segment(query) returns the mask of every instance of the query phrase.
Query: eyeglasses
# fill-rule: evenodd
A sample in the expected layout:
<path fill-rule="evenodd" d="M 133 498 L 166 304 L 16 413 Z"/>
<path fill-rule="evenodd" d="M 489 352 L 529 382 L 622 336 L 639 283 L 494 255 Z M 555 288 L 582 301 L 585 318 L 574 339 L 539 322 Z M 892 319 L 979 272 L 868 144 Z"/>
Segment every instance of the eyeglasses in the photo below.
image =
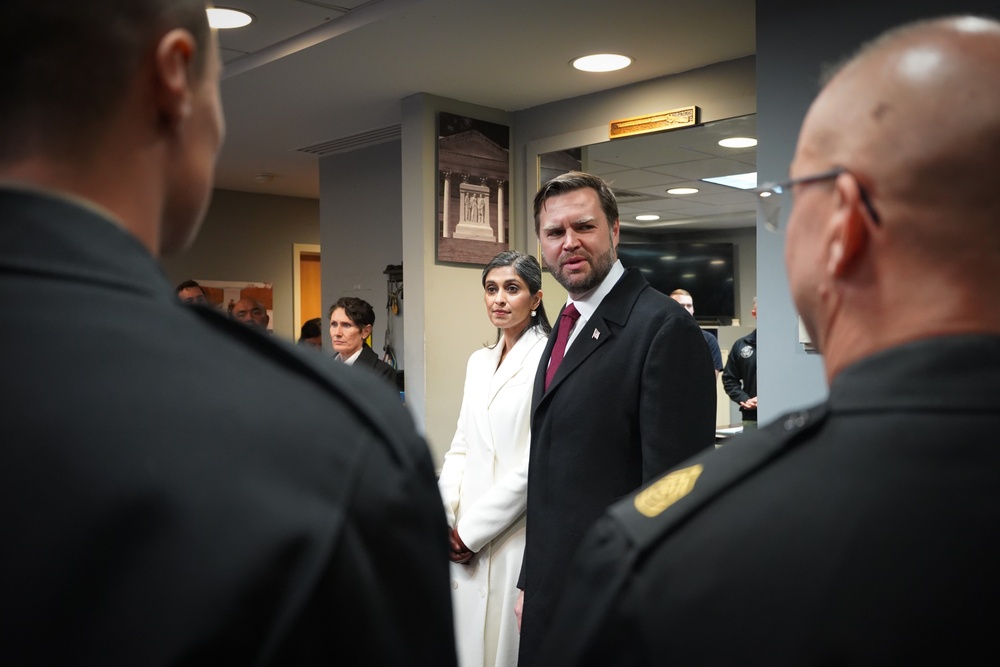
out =
<path fill-rule="evenodd" d="M 780 220 L 783 195 L 788 195 L 796 185 L 805 185 L 834 179 L 844 173 L 850 173 L 845 167 L 836 167 L 830 170 L 816 174 L 776 183 L 767 183 L 753 190 L 756 197 L 758 219 L 763 219 L 765 226 L 774 233 L 778 233 L 780 229 Z M 858 187 L 863 204 L 874 222 L 879 225 L 880 218 L 863 186 L 859 182 Z"/>

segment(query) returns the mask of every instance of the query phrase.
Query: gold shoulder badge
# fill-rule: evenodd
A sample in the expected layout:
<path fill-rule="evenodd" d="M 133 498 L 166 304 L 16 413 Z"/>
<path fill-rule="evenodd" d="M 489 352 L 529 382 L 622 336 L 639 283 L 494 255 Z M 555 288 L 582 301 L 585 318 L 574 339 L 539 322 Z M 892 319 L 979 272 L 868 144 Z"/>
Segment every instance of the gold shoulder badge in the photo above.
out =
<path fill-rule="evenodd" d="M 699 464 L 694 466 L 675 471 L 662 478 L 641 492 L 635 497 L 634 504 L 639 513 L 650 518 L 656 517 L 669 507 L 691 492 L 703 469 L 703 465 Z"/>

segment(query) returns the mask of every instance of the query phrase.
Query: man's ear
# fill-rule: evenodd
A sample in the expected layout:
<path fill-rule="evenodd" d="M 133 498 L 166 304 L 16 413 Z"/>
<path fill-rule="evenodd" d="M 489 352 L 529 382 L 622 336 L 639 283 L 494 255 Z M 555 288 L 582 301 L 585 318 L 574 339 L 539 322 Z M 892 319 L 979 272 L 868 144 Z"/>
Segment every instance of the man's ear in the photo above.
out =
<path fill-rule="evenodd" d="M 860 187 L 855 177 L 847 172 L 838 176 L 835 182 L 835 209 L 832 214 L 828 225 L 829 261 L 828 269 L 831 276 L 835 278 L 843 277 L 857 262 L 867 249 L 870 239 L 869 217 L 861 193 Z"/>
<path fill-rule="evenodd" d="M 164 34 L 158 43 L 154 56 L 155 77 L 154 78 L 156 107 L 162 124 L 166 127 L 172 129 L 181 125 L 191 112 L 193 62 L 197 46 L 194 37 L 185 29 L 173 29 Z"/>

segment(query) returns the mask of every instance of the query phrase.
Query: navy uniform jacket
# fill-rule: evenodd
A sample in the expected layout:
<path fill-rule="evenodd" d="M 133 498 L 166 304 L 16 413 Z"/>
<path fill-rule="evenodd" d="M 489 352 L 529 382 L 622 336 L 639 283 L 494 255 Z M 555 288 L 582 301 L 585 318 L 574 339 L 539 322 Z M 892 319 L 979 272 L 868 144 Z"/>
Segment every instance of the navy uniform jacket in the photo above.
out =
<path fill-rule="evenodd" d="M 0 409 L 3 415 L 3 463 L 0 467 L 0 629 L 0 663 L 43 665 L 311 665 L 318 664 L 454 665 L 445 519 L 429 453 L 394 393 L 368 374 L 330 364 L 209 309 L 182 305 L 151 255 L 133 237 L 91 210 L 47 196 L 0 189 Z"/>
<path fill-rule="evenodd" d="M 535 379 L 529 460 L 525 557 L 519 585 L 525 592 L 519 666 L 539 664 L 534 661 L 561 589 L 569 561 L 585 532 L 608 506 L 693 454 L 714 445 L 716 401 L 711 356 L 696 320 L 672 299 L 653 289 L 638 270 L 627 270 L 583 326 L 556 373 L 547 392 L 544 388 L 545 371 L 556 336 L 550 336 Z"/>
<path fill-rule="evenodd" d="M 874 355 L 844 370 L 832 384 L 828 401 L 819 407 L 784 416 L 755 434 L 738 438 L 721 450 L 697 457 L 614 507 L 590 532 L 570 573 L 571 583 L 546 648 L 545 665 L 851 665 L 980 664 L 994 653 L 1000 591 L 1000 452 L 995 434 L 1000 414 L 994 390 L 1000 371 L 1000 336 L 957 336 L 919 341 Z"/>
<path fill-rule="evenodd" d="M 732 347 L 722 374 L 722 384 L 728 396 L 736 403 L 744 402 L 757 395 L 756 368 L 757 364 L 756 345 L 756 337 L 757 333 L 756 328 L 753 332 L 737 340 Z M 751 421 L 757 421 L 757 409 L 747 409 L 741 406 L 740 411 L 744 420 Z"/>

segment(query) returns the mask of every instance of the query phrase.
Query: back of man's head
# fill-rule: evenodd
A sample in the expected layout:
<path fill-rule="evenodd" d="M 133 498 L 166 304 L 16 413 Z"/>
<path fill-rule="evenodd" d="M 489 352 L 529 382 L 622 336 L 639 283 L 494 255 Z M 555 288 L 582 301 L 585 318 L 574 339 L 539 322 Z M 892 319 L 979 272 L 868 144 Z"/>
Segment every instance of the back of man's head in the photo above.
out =
<path fill-rule="evenodd" d="M 204 0 L 97 0 L 79 3 L 62 0 L 8 0 L 4 2 L 5 19 L 0 24 L 0 91 L 0 179 L 61 193 L 93 203 L 157 256 L 185 249 L 196 236 L 210 197 L 216 160 L 224 133 L 218 82 L 220 66 L 215 37 L 208 28 Z"/>
<path fill-rule="evenodd" d="M 840 169 L 835 176 L 799 185 L 788 223 L 786 249 L 790 286 L 797 306 L 815 343 L 823 350 L 829 378 L 853 360 L 908 340 L 959 333 L 1000 333 L 1000 314 L 993 301 L 1000 288 L 1000 235 L 995 232 L 1000 215 L 1000 191 L 993 176 L 1000 168 L 1000 44 L 1000 22 L 970 17 L 954 17 L 911 24 L 891 31 L 864 48 L 832 77 L 812 105 L 803 124 L 791 172 L 796 179 Z"/>
<path fill-rule="evenodd" d="M 0 164 L 42 153 L 56 157 L 79 154 L 94 149 L 90 142 L 100 135 L 94 130 L 101 127 L 129 90 L 129 83 L 158 37 L 172 28 L 186 28 L 201 46 L 193 63 L 197 74 L 204 69 L 206 48 L 210 41 L 204 0 L 89 0 L 80 3 L 61 0 L 4 0 L 4 19 L 0 24 L 0 91 Z"/>

